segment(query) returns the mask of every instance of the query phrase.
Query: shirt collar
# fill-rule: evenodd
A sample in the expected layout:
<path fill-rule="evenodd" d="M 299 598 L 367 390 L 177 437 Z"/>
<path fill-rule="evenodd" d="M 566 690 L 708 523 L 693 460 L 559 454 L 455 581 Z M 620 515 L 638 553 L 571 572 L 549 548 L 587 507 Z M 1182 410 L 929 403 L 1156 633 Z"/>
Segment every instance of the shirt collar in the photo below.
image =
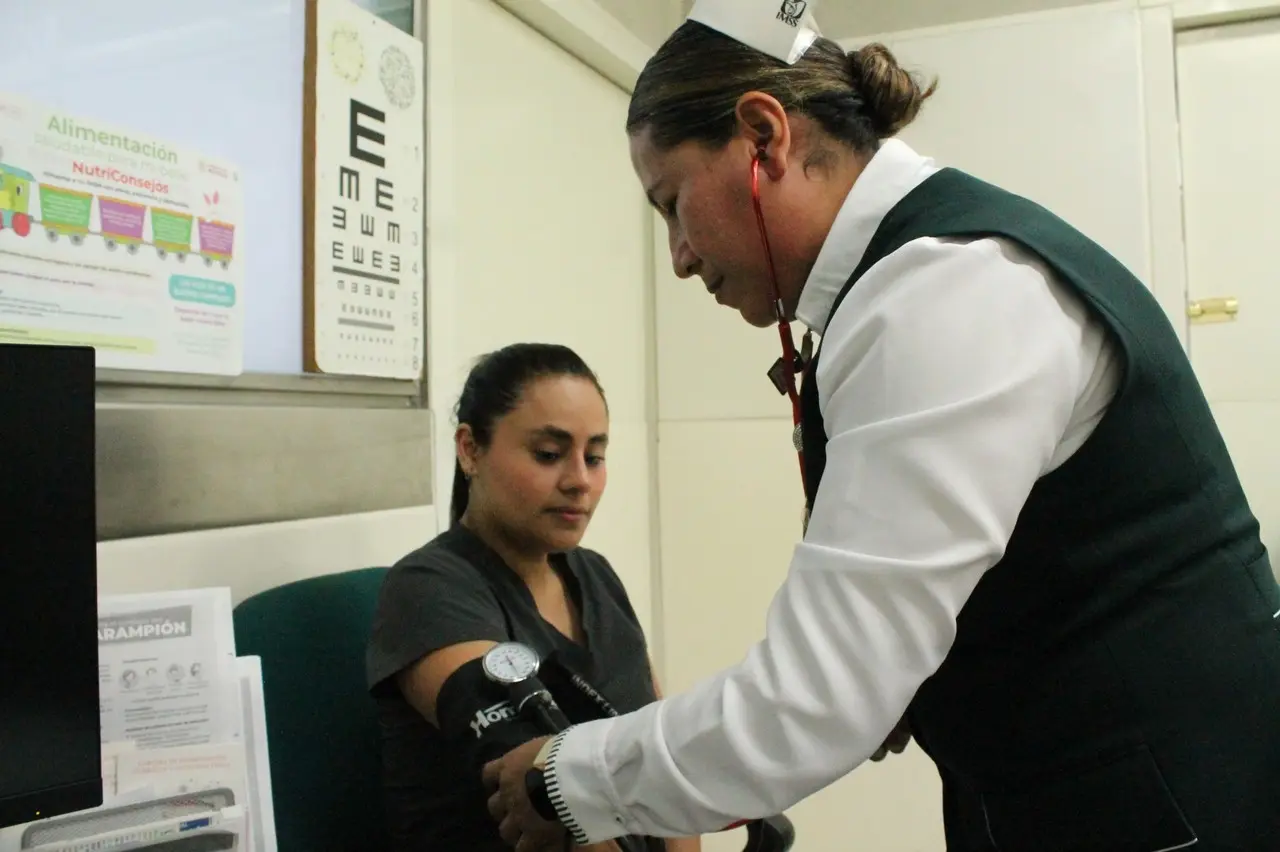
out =
<path fill-rule="evenodd" d="M 884 142 L 855 182 L 838 213 L 803 288 L 795 315 L 805 326 L 819 334 L 823 333 L 835 299 L 858 266 L 882 220 L 903 198 L 939 169 L 932 159 L 921 156 L 900 140 L 892 139 Z"/>

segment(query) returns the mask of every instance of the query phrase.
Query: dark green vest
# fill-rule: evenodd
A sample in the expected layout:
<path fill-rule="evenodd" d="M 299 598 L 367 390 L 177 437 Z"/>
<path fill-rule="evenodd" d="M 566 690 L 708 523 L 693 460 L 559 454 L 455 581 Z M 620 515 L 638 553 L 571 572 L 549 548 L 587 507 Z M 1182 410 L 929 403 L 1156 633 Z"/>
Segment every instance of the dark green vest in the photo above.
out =
<path fill-rule="evenodd" d="M 1280 619 L 1280 593 L 1232 462 L 1183 349 L 1164 313 L 1145 286 L 1104 250 L 1041 207 L 953 170 L 944 170 L 924 182 L 887 215 L 831 312 L 871 265 L 916 238 L 1001 236 L 1030 249 L 1081 295 L 1118 341 L 1125 370 L 1117 395 L 1096 430 L 1076 454 L 1032 489 L 1003 559 L 985 575 L 959 616 L 957 640 L 940 670 L 923 684 L 908 711 L 913 733 L 942 773 L 949 850 L 1148 852 L 1194 845 L 1195 851 L 1280 849 Z M 825 466 L 825 433 L 814 379 L 821 348 L 802 382 L 803 436 L 810 506 Z"/>

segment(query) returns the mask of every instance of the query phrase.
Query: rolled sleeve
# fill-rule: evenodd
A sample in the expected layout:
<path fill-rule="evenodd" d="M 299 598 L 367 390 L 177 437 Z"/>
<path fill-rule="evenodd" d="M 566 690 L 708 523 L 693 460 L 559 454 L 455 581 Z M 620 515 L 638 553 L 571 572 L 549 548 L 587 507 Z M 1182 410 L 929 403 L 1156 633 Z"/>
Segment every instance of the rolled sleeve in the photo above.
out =
<path fill-rule="evenodd" d="M 560 819 L 578 845 L 587 845 L 630 833 L 610 779 L 604 748 L 612 720 L 602 720 L 577 726 L 557 736 L 548 753 L 545 774 L 549 797 Z"/>

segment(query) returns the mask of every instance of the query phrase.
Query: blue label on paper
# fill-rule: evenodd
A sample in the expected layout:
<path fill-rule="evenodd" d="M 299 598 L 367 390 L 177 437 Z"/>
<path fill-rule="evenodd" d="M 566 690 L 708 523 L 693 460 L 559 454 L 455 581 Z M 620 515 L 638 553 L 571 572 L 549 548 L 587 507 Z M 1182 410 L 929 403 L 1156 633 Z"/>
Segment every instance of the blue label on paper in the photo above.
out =
<path fill-rule="evenodd" d="M 171 275 L 169 283 L 170 296 L 176 301 L 191 302 L 227 308 L 234 307 L 236 298 L 235 287 L 229 283 L 181 275 Z"/>

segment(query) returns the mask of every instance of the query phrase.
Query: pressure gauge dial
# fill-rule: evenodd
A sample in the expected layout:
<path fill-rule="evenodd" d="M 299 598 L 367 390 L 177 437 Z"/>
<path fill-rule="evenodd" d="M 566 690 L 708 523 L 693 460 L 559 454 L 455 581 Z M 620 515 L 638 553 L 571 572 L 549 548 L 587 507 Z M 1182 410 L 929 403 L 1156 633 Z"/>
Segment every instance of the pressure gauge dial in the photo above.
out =
<path fill-rule="evenodd" d="M 522 682 L 534 676 L 539 669 L 540 659 L 533 649 L 519 642 L 506 642 L 493 647 L 483 656 L 483 668 L 487 677 L 492 681 L 505 685 L 510 685 Z"/>

